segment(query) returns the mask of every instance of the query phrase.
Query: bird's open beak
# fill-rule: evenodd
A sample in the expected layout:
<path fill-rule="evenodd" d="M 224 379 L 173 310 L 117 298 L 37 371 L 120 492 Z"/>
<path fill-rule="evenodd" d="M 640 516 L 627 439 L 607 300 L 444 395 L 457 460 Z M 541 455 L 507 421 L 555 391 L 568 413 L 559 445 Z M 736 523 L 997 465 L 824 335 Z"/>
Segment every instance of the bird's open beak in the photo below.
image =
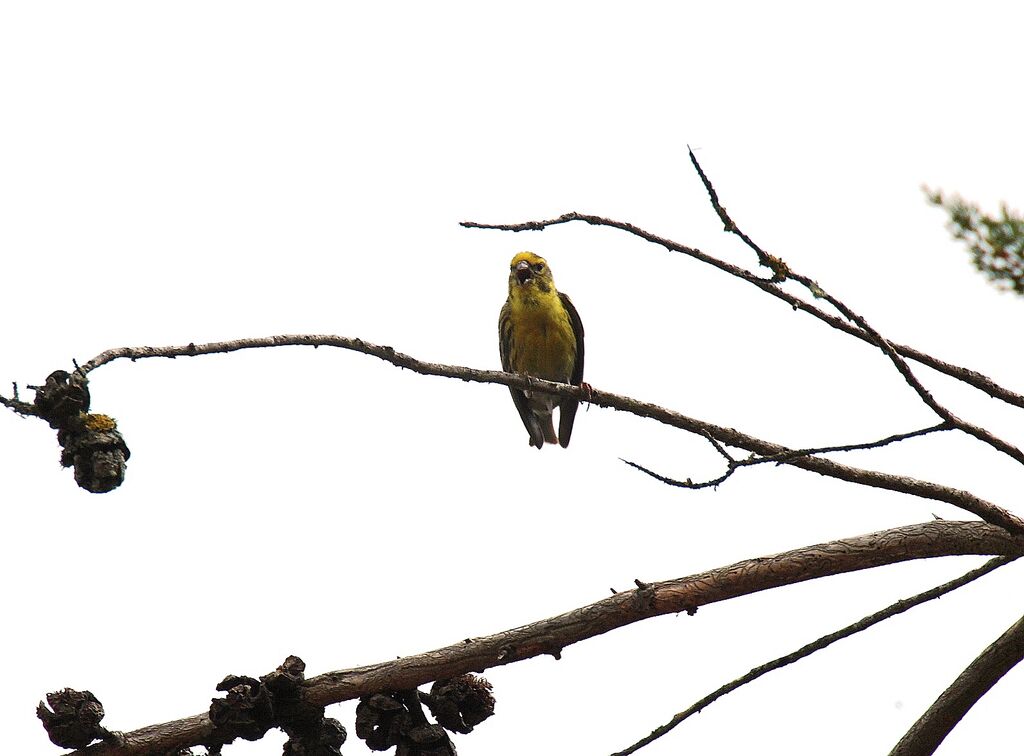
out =
<path fill-rule="evenodd" d="M 516 277 L 521 285 L 526 283 L 533 275 L 528 262 L 524 261 L 520 261 L 516 266 L 515 271 Z"/>

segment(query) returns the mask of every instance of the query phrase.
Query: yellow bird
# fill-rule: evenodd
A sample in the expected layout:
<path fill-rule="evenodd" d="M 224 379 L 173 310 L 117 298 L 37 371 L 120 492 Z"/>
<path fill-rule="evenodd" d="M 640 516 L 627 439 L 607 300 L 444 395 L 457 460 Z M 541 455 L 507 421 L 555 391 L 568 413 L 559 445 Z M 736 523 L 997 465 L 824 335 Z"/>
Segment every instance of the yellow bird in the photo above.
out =
<path fill-rule="evenodd" d="M 551 381 L 581 385 L 584 365 L 584 329 L 578 313 L 569 298 L 556 290 L 551 272 L 545 260 L 532 252 L 520 252 L 511 260 L 508 286 L 509 294 L 499 316 L 499 345 L 502 367 L 507 372 L 515 372 Z M 562 399 L 553 395 L 510 388 L 511 395 L 530 437 L 529 444 L 540 449 L 546 441 L 568 447 L 578 406 L 576 399 Z M 559 407 L 559 431 L 555 436 L 552 413 L 555 406 Z"/>

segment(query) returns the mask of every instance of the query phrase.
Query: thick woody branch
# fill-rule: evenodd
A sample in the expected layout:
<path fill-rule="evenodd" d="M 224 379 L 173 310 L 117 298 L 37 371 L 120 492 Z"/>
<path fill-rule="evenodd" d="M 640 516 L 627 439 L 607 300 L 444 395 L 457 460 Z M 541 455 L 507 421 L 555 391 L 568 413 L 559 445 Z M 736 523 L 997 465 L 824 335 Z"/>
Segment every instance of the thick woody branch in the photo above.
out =
<path fill-rule="evenodd" d="M 487 224 L 468 221 L 460 223 L 464 227 L 518 232 L 542 230 L 550 226 L 578 221 L 592 225 L 616 228 L 677 253 L 684 254 L 756 286 L 765 292 L 785 302 L 793 308 L 807 313 L 836 329 L 874 345 L 875 341 L 871 335 L 855 324 L 825 311 L 776 286 L 777 278 L 763 278 L 752 272 L 709 255 L 696 248 L 686 246 L 646 231 L 632 224 L 590 214 L 570 212 L 552 219 L 511 224 Z M 992 397 L 1024 409 L 1024 395 L 1009 390 L 979 372 L 940 360 L 910 346 L 888 342 L 895 352 L 973 387 Z"/>
<path fill-rule="evenodd" d="M 381 692 L 412 689 L 430 682 L 545 655 L 559 658 L 564 648 L 576 643 L 654 616 L 684 612 L 692 614 L 700 606 L 803 581 L 922 558 L 974 554 L 1014 556 L 1024 554 L 1024 537 L 1010 535 L 1003 529 L 979 522 L 935 521 L 839 540 L 740 562 L 703 573 L 657 583 L 638 583 L 638 587 L 548 619 L 485 637 L 471 638 L 422 654 L 321 675 L 305 681 L 305 694 L 310 705 L 323 706 Z M 204 714 L 119 735 L 118 742 L 96 744 L 75 752 L 76 756 L 139 756 L 203 743 L 210 735 L 209 718 Z"/>
<path fill-rule="evenodd" d="M 1011 513 L 966 491 L 908 477 L 883 473 L 849 466 L 822 457 L 812 456 L 786 457 L 792 449 L 727 428 L 691 418 L 656 405 L 603 391 L 550 382 L 518 374 L 421 361 L 387 346 L 376 345 L 359 339 L 330 335 L 280 335 L 219 342 L 160 347 L 125 347 L 107 350 L 79 367 L 85 373 L 118 359 L 171 358 L 233 352 L 245 349 L 291 346 L 329 346 L 360 352 L 421 374 L 455 378 L 471 382 L 492 383 L 577 399 L 650 419 L 763 456 L 778 456 L 783 463 L 845 481 L 948 503 L 1013 532 L 1024 533 L 1024 522 Z"/>
<path fill-rule="evenodd" d="M 934 753 L 944 739 L 980 698 L 986 694 L 1004 675 L 1024 658 L 1024 617 L 1022 617 L 976 658 L 908 731 L 891 752 L 889 756 L 925 756 Z"/>

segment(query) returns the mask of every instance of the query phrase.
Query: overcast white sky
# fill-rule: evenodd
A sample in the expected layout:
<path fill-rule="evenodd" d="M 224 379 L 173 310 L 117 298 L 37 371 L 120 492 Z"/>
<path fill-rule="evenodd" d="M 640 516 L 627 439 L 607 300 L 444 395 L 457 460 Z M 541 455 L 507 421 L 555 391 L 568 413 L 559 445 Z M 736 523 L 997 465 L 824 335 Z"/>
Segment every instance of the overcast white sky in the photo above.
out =
<path fill-rule="evenodd" d="M 588 382 L 792 446 L 864 441 L 934 422 L 882 356 L 720 273 L 612 230 L 573 225 L 527 235 L 460 229 L 459 220 L 518 222 L 578 210 L 611 216 L 748 266 L 753 256 L 724 233 L 684 152 L 692 144 L 735 220 L 762 245 L 845 300 L 885 334 L 1024 389 L 1015 335 L 1024 303 L 985 284 L 920 195 L 921 183 L 961 192 L 989 207 L 1023 204 L 1019 36 L 1024 10 L 1010 3 L 666 3 L 432 4 L 247 2 L 0 4 L 0 243 L 4 258 L 0 384 L 32 383 L 112 346 L 174 344 L 293 332 L 356 336 L 434 361 L 497 368 L 496 323 L 512 254 L 526 248 L 544 255 L 585 321 Z M 0 694 L 5 752 L 55 755 L 32 711 L 47 690 L 90 689 L 106 704 L 108 728 L 126 730 L 203 711 L 225 673 L 264 674 L 294 652 L 311 675 L 414 653 L 541 619 L 620 590 L 798 546 L 961 513 L 943 505 L 845 485 L 791 469 L 749 469 L 716 491 L 673 491 L 620 464 L 623 456 L 677 477 L 714 478 L 721 461 L 704 441 L 610 410 L 580 411 L 570 449 L 531 449 L 506 389 L 419 376 L 353 353 L 293 348 L 170 361 L 109 364 L 92 375 L 93 410 L 116 416 L 133 453 L 124 487 L 101 497 L 77 489 L 45 424 L 0 412 L 6 672 Z M 984 561 L 965 558 L 910 564 L 793 587 L 638 624 L 544 658 L 490 671 L 499 713 L 456 744 L 463 755 L 604 754 L 624 747 L 709 691 L 760 663 Z M 711 707 L 644 753 L 885 753 L 967 662 L 1022 614 L 1020 565 L 755 683 Z M 1018 512 L 1021 469 L 970 441 L 943 436 L 845 460 L 970 489 Z M 1009 753 L 1016 731 L 1024 675 L 1009 674 L 944 744 L 940 754 Z M 1022 443 L 1022 414 L 921 369 L 919 374 L 954 411 Z M 349 704 L 328 709 L 350 729 L 345 755 L 364 753 Z M 278 754 L 283 734 L 231 749 L 231 754 Z"/>

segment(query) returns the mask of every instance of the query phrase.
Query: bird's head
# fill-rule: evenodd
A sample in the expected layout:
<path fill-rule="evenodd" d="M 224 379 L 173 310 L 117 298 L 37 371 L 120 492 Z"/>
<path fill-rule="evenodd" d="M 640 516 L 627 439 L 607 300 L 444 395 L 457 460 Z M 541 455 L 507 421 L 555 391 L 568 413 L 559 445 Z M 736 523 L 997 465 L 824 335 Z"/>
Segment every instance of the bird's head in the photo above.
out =
<path fill-rule="evenodd" d="M 509 287 L 511 292 L 515 287 L 535 287 L 545 293 L 554 289 L 553 278 L 545 259 L 529 251 L 523 251 L 514 256 L 510 265 Z"/>

